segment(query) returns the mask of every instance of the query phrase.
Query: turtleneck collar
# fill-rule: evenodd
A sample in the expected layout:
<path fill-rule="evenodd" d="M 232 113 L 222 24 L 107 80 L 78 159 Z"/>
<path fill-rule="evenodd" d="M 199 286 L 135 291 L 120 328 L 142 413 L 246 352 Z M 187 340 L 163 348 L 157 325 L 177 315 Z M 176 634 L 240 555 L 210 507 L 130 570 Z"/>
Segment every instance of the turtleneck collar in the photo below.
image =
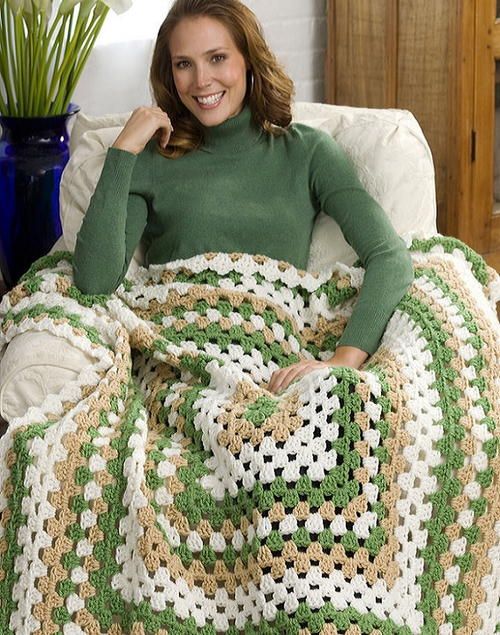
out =
<path fill-rule="evenodd" d="M 204 141 L 202 149 L 208 152 L 220 154 L 236 154 L 247 149 L 255 144 L 260 138 L 263 133 L 262 129 L 253 121 L 250 107 L 246 104 L 239 114 L 226 120 L 222 123 L 216 126 L 208 127 L 203 127 L 204 137 Z"/>

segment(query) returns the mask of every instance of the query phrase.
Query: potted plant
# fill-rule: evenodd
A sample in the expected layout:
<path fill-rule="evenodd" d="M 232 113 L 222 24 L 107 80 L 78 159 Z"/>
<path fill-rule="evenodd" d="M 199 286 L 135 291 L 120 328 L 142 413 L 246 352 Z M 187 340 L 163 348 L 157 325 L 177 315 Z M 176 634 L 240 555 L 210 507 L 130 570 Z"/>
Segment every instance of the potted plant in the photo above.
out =
<path fill-rule="evenodd" d="M 0 0 L 0 124 L 2 131 L 0 138 L 0 267 L 7 286 L 11 287 L 35 260 L 49 251 L 62 232 L 59 214 L 59 187 L 61 175 L 69 157 L 67 122 L 79 109 L 70 100 L 110 8 L 119 14 L 131 6 L 132 0 Z"/>

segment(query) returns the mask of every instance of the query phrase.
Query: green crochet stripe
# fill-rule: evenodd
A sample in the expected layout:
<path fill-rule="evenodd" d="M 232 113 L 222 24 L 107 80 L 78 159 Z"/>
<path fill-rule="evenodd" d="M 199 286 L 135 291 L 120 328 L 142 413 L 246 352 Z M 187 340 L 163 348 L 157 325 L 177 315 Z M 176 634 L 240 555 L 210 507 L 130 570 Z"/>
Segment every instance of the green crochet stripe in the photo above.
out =
<path fill-rule="evenodd" d="M 444 437 L 436 444 L 444 459 L 444 463 L 432 469 L 441 485 L 439 491 L 429 497 L 433 507 L 433 518 L 425 523 L 432 541 L 419 553 L 426 564 L 426 571 L 417 579 L 422 589 L 422 599 L 418 607 L 426 617 L 426 628 L 433 633 L 439 632 L 437 624 L 432 616 L 432 612 L 439 606 L 439 599 L 434 587 L 435 582 L 443 579 L 444 571 L 439 562 L 439 556 L 447 550 L 450 542 L 443 530 L 455 521 L 455 513 L 450 503 L 451 499 L 462 493 L 461 482 L 454 475 L 454 471 L 463 466 L 465 456 L 458 446 L 465 433 L 459 421 L 466 413 L 456 405 L 460 395 L 453 382 L 459 374 L 448 366 L 455 353 L 445 345 L 449 336 L 431 310 L 427 305 L 406 294 L 398 308 L 406 312 L 415 323 L 419 325 L 431 351 L 433 360 L 427 369 L 435 372 L 436 380 L 432 386 L 438 390 L 440 398 L 436 405 L 442 408 L 443 418 L 439 423 L 443 426 Z M 433 270 L 417 268 L 415 272 L 415 278 L 426 277 L 434 282 L 453 301 L 458 300 L 446 284 Z M 471 315 L 465 308 L 461 301 L 455 302 L 467 326 L 472 333 L 478 332 Z M 456 630 L 466 621 L 462 612 L 457 610 L 446 617 Z M 463 573 L 469 569 L 471 561 L 470 552 L 461 557 L 455 557 L 455 563 L 459 565 Z M 469 547 L 477 540 L 477 527 L 472 527 L 472 532 L 464 531 Z M 485 359 L 479 354 L 468 363 L 477 369 L 484 367 Z M 473 508 L 484 513 L 485 505 L 476 503 Z M 469 342 L 477 349 L 483 344 L 470 338 Z M 480 399 L 481 406 L 485 399 Z"/>
<path fill-rule="evenodd" d="M 8 547 L 6 551 L 0 554 L 0 569 L 6 572 L 5 578 L 0 581 L 0 596 L 2 600 L 0 604 L 0 633 L 15 634 L 9 629 L 10 615 L 17 610 L 18 604 L 13 598 L 13 586 L 19 580 L 20 574 L 15 572 L 15 559 L 22 554 L 22 549 L 17 542 L 18 531 L 21 527 L 26 526 L 27 516 L 21 513 L 23 498 L 30 496 L 30 489 L 24 485 L 27 467 L 33 463 L 33 459 L 30 455 L 30 441 L 36 438 L 43 439 L 47 430 L 53 425 L 57 424 L 57 420 L 38 424 L 31 424 L 27 429 L 22 431 L 18 430 L 13 440 L 12 450 L 17 458 L 10 469 L 13 492 L 8 501 L 8 506 L 11 516 L 5 528 L 5 535 Z"/>
<path fill-rule="evenodd" d="M 43 270 L 48 269 L 57 269 L 59 263 L 63 261 L 73 266 L 73 254 L 68 251 L 58 251 L 40 258 L 33 263 L 25 274 L 20 278 L 19 283 L 24 283 L 26 289 L 32 293 L 38 291 L 43 280 L 44 273 Z M 110 299 L 110 295 L 104 294 L 96 294 L 94 295 L 82 293 L 73 283 L 65 294 L 69 297 L 77 301 L 83 306 L 90 307 L 96 304 L 106 307 L 107 303 Z M 35 275 L 43 271 L 42 276 Z M 61 275 L 67 277 L 67 274 L 61 272 Z"/>
<path fill-rule="evenodd" d="M 337 611 L 329 601 L 317 611 L 312 610 L 302 601 L 293 617 L 288 616 L 284 610 L 278 611 L 274 623 L 270 624 L 265 622 L 255 625 L 250 620 L 246 622 L 242 630 L 237 629 L 233 626 L 228 629 L 227 635 L 241 635 L 242 631 L 245 635 L 282 635 L 286 633 L 292 635 L 299 635 L 301 629 L 308 628 L 311 633 L 316 634 L 320 633 L 324 625 L 330 623 L 335 625 L 340 633 L 344 632 L 353 624 L 359 625 L 362 634 L 372 633 L 374 629 L 378 629 L 384 635 L 411 635 L 411 630 L 407 627 L 398 627 L 392 619 L 382 620 L 370 614 L 362 614 L 352 608 Z M 193 617 L 180 621 L 172 609 L 168 608 L 160 613 L 152 613 L 150 606 L 144 602 L 137 606 L 128 608 L 121 627 L 127 632 L 131 632 L 132 625 L 135 621 L 144 623 L 147 633 L 155 633 L 161 628 L 167 629 L 170 635 L 216 635 L 216 629 L 211 624 L 201 628 L 197 626 Z M 422 633 L 430 635 L 429 631 L 423 629 Z"/>
<path fill-rule="evenodd" d="M 11 309 L 5 315 L 2 321 L 2 328 L 11 321 L 16 325 L 22 323 L 24 319 L 35 319 L 41 316 L 45 316 L 52 320 L 64 320 L 74 328 L 83 330 L 89 341 L 95 344 L 106 348 L 113 351 L 113 347 L 102 340 L 97 329 L 86 325 L 78 314 L 67 312 L 64 307 L 56 305 L 51 307 L 47 307 L 42 304 L 37 304 L 15 312 Z"/>
<path fill-rule="evenodd" d="M 266 343 L 264 336 L 259 330 L 248 336 L 241 326 L 233 325 L 228 331 L 224 331 L 217 323 L 209 325 L 206 329 L 200 329 L 194 324 L 188 325 L 178 332 L 172 327 L 163 331 L 162 336 L 170 343 L 180 346 L 185 341 L 194 341 L 199 349 L 203 350 L 205 343 L 214 343 L 218 345 L 223 353 L 228 351 L 229 345 L 233 344 L 241 346 L 245 354 L 249 354 L 256 349 L 260 351 L 265 363 L 269 363 L 272 359 L 281 368 L 299 361 L 299 356 L 294 353 L 287 354 L 278 342 Z"/>
<path fill-rule="evenodd" d="M 336 610 L 330 602 L 326 602 L 323 607 L 316 611 L 309 608 L 305 602 L 300 602 L 297 610 L 293 617 L 288 616 L 284 611 L 278 611 L 276 619 L 273 625 L 262 623 L 256 626 L 249 623 L 245 625 L 245 635 L 283 635 L 283 633 L 298 635 L 301 629 L 307 629 L 314 634 L 320 633 L 325 624 L 334 624 L 340 633 L 348 630 L 351 625 L 356 624 L 360 627 L 361 633 L 368 634 L 375 629 L 379 629 L 383 635 L 411 635 L 411 630 L 407 627 L 398 627 L 391 619 L 383 620 L 374 616 L 370 613 L 362 614 L 352 607 L 342 610 Z M 238 630 L 229 628 L 228 635 L 238 635 Z"/>
<path fill-rule="evenodd" d="M 21 277 L 18 283 L 22 283 L 33 277 L 37 273 L 45 269 L 56 269 L 59 262 L 64 261 L 71 265 L 73 264 L 73 254 L 68 251 L 58 251 L 51 254 L 49 254 L 37 259 Z"/>
<path fill-rule="evenodd" d="M 353 297 L 358 293 L 358 290 L 350 285 L 347 287 L 340 286 L 340 278 L 334 277 L 323 284 L 312 294 L 320 298 L 325 295 L 328 301 L 330 308 L 334 308 L 341 305 Z M 311 293 L 309 292 L 306 306 L 309 306 Z"/>
<path fill-rule="evenodd" d="M 456 238 L 445 236 L 439 236 L 428 239 L 417 239 L 413 240 L 409 251 L 419 251 L 425 253 L 429 253 L 436 245 L 441 245 L 446 253 L 451 253 L 457 249 L 461 251 L 472 267 L 472 271 L 477 280 L 484 286 L 488 283 L 488 278 L 487 265 L 483 258 L 475 251 L 463 242 Z"/>

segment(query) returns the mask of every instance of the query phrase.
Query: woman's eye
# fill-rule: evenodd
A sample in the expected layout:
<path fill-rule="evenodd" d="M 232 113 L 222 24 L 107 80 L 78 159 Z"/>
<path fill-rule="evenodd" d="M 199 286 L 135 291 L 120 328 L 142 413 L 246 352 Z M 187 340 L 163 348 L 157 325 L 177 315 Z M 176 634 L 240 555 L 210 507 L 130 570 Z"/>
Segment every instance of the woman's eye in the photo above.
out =
<path fill-rule="evenodd" d="M 212 59 L 218 62 L 222 61 L 226 59 L 226 56 L 222 54 L 217 54 L 219 55 L 214 55 Z"/>
<path fill-rule="evenodd" d="M 176 67 L 180 69 L 186 68 L 189 63 L 189 62 L 185 61 L 181 61 L 176 64 Z"/>

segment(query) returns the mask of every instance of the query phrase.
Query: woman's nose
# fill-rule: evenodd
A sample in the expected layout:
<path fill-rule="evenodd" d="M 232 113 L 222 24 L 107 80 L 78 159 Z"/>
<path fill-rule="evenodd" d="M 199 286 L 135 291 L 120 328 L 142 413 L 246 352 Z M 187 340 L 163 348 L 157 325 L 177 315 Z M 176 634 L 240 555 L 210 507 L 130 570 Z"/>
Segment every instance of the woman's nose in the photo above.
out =
<path fill-rule="evenodd" d="M 201 88 L 210 85 L 211 81 L 210 76 L 205 67 L 199 67 L 196 71 L 196 75 L 195 79 L 197 87 Z"/>

